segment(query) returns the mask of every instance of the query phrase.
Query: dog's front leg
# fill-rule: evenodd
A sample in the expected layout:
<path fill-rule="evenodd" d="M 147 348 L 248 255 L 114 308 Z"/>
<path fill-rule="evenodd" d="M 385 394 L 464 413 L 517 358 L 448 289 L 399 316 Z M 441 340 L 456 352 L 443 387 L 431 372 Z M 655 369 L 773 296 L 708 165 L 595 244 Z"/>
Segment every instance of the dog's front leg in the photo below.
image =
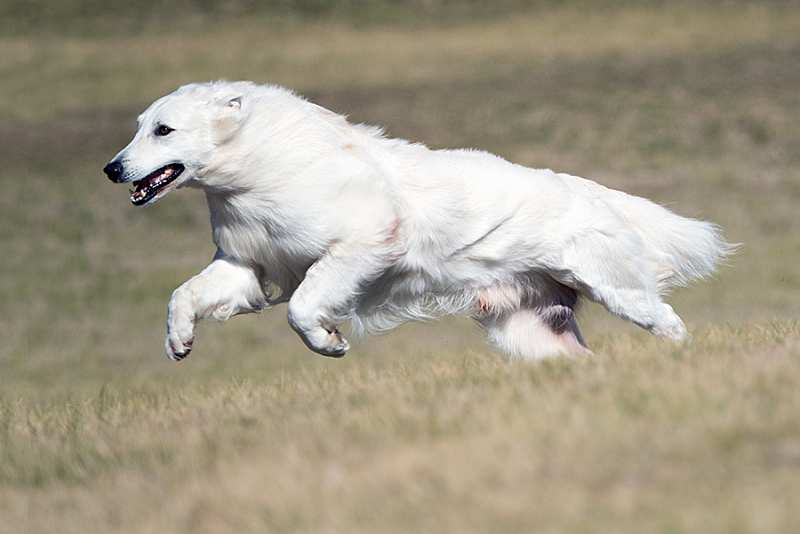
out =
<path fill-rule="evenodd" d="M 342 357 L 349 348 L 349 343 L 338 330 L 338 325 L 349 317 L 358 291 L 363 285 L 376 278 L 389 264 L 388 256 L 367 250 L 363 247 L 354 247 L 339 243 L 308 269 L 304 279 L 289 301 L 288 318 L 289 324 L 299 335 L 310 350 L 326 356 Z"/>
<path fill-rule="evenodd" d="M 268 304 L 258 277 L 253 269 L 225 255 L 222 251 L 218 251 L 214 260 L 200 273 L 187 281 L 174 291 L 168 306 L 167 334 L 165 344 L 165 350 L 168 357 L 176 362 L 188 356 L 192 349 L 195 325 L 198 320 L 209 318 L 224 321 L 235 315 L 260 311 Z"/>

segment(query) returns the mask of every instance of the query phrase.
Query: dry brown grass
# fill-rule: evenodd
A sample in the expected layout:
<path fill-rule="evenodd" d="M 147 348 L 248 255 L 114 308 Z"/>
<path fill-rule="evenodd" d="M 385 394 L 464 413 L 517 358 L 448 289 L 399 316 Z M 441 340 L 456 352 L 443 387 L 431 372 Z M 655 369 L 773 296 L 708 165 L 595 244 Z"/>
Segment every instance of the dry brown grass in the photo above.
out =
<path fill-rule="evenodd" d="M 637 6 L 593 11 L 566 6 L 440 28 L 376 27 L 357 29 L 323 21 L 280 27 L 228 20 L 199 32 L 120 37 L 37 35 L 0 38 L 0 242 L 0 532 L 433 532 L 792 532 L 800 529 L 800 444 L 799 409 L 800 221 L 800 159 L 800 12 L 789 3 L 748 5 L 708 3 L 645 9 Z M 161 357 L 165 302 L 172 288 L 203 266 L 212 253 L 202 197 L 183 192 L 144 212 L 130 208 L 123 190 L 105 183 L 98 169 L 129 137 L 135 116 L 151 99 L 185 81 L 224 77 L 266 79 L 290 85 L 356 120 L 384 124 L 391 133 L 441 146 L 476 146 L 530 165 L 556 167 L 668 203 L 680 212 L 716 220 L 744 249 L 714 280 L 678 293 L 673 301 L 694 332 L 694 343 L 685 349 L 664 345 L 588 306 L 583 318 L 596 358 L 530 366 L 505 363 L 485 347 L 475 327 L 461 320 L 405 327 L 389 335 L 359 343 L 344 362 L 318 358 L 307 352 L 285 326 L 284 310 L 202 327 L 196 353 L 181 366 Z"/>
<path fill-rule="evenodd" d="M 752 324 L 742 329 L 710 327 L 701 330 L 691 348 L 676 350 L 654 341 L 622 335 L 588 360 L 509 365 L 479 353 L 442 353 L 438 358 L 368 359 L 277 376 L 265 381 L 220 381 L 209 384 L 125 390 L 109 387 L 91 397 L 43 404 L 29 398 L 2 404 L 0 512 L 5 519 L 0 531 L 12 533 L 24 524 L 29 532 L 86 532 L 87 525 L 105 532 L 534 532 L 793 532 L 800 528 L 800 436 L 798 374 L 800 367 L 800 327 L 797 323 Z"/>

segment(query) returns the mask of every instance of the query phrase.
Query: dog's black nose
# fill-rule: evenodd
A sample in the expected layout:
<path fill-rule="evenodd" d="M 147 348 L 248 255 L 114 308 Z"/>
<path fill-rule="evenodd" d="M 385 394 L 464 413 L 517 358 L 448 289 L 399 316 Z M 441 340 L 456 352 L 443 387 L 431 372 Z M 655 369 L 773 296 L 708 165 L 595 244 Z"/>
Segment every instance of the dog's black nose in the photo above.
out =
<path fill-rule="evenodd" d="M 123 172 L 123 165 L 119 162 L 112 161 L 104 167 L 103 171 L 112 182 L 120 183 Z"/>

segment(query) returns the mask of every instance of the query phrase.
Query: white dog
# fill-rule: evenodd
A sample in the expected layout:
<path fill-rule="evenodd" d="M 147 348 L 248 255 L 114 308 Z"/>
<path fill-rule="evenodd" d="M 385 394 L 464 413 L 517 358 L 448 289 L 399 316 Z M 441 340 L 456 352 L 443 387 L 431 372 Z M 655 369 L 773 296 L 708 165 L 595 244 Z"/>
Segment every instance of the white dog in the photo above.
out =
<path fill-rule="evenodd" d="M 138 206 L 152 204 L 181 186 L 200 187 L 206 194 L 217 252 L 211 264 L 174 291 L 168 307 L 166 352 L 174 361 L 186 357 L 192 348 L 196 321 L 206 318 L 221 320 L 288 301 L 288 322 L 310 349 L 325 356 L 343 356 L 350 346 L 337 328 L 348 319 L 359 334 L 386 331 L 406 321 L 450 314 L 467 314 L 479 321 L 498 348 L 515 357 L 536 358 L 586 351 L 574 314 L 581 295 L 659 336 L 681 341 L 688 335 L 682 321 L 660 297 L 670 288 L 709 275 L 730 249 L 713 224 L 679 216 L 651 202 L 578 177 L 516 165 L 488 153 L 471 150 L 432 150 L 422 145 L 384 137 L 379 129 L 349 123 L 345 118 L 305 100 L 283 88 L 243 82 L 217 82 L 186 85 L 153 103 L 139 118 L 137 135 L 103 170 L 113 182 L 132 182 L 131 202 Z"/>

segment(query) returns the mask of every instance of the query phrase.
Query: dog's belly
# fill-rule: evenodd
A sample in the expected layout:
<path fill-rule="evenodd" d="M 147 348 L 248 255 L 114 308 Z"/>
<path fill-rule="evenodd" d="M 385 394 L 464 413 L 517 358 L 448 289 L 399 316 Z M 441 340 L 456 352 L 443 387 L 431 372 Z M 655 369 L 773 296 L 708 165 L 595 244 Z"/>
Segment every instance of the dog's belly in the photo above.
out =
<path fill-rule="evenodd" d="M 364 289 L 354 308 L 354 323 L 357 331 L 374 333 L 388 330 L 408 321 L 432 319 L 443 315 L 468 315 L 478 319 L 489 314 L 498 314 L 522 308 L 544 308 L 555 305 L 575 306 L 577 297 L 574 291 L 560 284 L 543 271 L 533 270 L 513 272 L 483 268 L 466 269 L 455 266 L 455 273 L 440 269 L 435 273 L 416 270 L 403 270 L 395 266 Z"/>

